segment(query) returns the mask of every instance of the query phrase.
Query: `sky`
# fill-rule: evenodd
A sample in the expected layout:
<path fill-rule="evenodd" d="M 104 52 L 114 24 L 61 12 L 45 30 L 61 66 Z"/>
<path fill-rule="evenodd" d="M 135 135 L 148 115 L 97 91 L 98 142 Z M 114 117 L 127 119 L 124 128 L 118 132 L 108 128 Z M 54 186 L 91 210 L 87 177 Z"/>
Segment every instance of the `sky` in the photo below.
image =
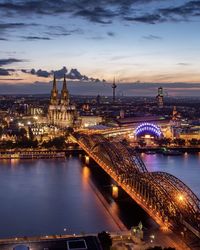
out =
<path fill-rule="evenodd" d="M 114 77 L 119 86 L 118 92 L 127 95 L 153 95 L 159 86 L 163 86 L 168 94 L 174 96 L 190 95 L 199 96 L 200 90 L 200 1 L 194 0 L 83 0 L 0 0 L 0 93 L 12 93 L 33 91 L 42 93 L 48 91 L 54 73 L 59 81 L 66 74 L 72 94 L 95 94 L 95 88 L 99 94 L 109 94 L 110 84 Z"/>

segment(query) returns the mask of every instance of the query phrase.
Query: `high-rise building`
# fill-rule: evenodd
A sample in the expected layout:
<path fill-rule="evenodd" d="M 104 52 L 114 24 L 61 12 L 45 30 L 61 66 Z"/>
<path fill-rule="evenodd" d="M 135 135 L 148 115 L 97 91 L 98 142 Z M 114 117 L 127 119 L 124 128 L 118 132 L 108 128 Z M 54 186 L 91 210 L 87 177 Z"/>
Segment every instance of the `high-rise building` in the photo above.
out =
<path fill-rule="evenodd" d="M 56 125 L 60 127 L 72 127 L 74 124 L 76 110 L 75 106 L 70 104 L 70 99 L 65 76 L 64 77 L 63 86 L 61 92 L 61 97 L 59 101 L 59 98 L 55 76 L 54 75 L 53 86 L 51 93 L 50 104 L 48 110 L 48 122 L 53 125 Z"/>
<path fill-rule="evenodd" d="M 163 89 L 164 88 L 160 87 L 158 89 L 158 94 L 156 98 L 157 99 L 157 103 L 159 108 L 163 108 L 164 104 L 164 98 Z"/>

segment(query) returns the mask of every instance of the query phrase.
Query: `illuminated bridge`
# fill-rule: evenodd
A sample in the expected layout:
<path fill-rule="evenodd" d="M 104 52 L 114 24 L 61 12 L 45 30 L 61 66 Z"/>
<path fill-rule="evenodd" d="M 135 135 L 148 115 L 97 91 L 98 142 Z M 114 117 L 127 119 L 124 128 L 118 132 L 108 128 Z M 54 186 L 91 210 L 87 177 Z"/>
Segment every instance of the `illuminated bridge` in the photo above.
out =
<path fill-rule="evenodd" d="M 187 236 L 187 242 L 192 242 L 191 249 L 200 249 L 200 201 L 190 188 L 185 185 L 181 180 L 170 174 L 163 172 L 149 172 L 140 157 L 131 149 L 119 142 L 113 142 L 107 139 L 103 136 L 99 134 L 89 134 L 74 133 L 72 137 L 80 146 L 104 171 L 108 173 L 117 184 L 136 202 L 165 230 L 171 230 L 183 236 L 183 238 Z"/>

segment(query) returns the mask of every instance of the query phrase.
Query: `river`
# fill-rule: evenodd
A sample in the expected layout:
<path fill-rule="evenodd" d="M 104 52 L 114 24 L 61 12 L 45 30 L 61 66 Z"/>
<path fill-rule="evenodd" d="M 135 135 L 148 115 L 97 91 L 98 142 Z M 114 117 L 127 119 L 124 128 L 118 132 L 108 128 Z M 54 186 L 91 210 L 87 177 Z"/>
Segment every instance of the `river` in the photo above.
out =
<path fill-rule="evenodd" d="M 162 171 L 167 172 L 177 177 L 181 180 L 192 189 L 192 190 L 200 199 L 200 153 L 198 154 L 189 154 L 185 153 L 184 155 L 178 156 L 165 156 L 161 154 L 149 155 L 143 154 L 141 155 L 143 160 L 149 171 L 153 172 L 154 171 Z"/>
<path fill-rule="evenodd" d="M 0 161 L 0 238 L 19 236 L 25 236 L 54 234 L 92 232 L 98 232 L 102 230 L 114 231 L 118 231 L 123 228 L 129 228 L 133 225 L 137 225 L 141 220 L 146 228 L 156 226 L 145 212 L 132 201 L 121 189 L 119 199 L 112 199 L 112 180 L 93 162 L 86 166 L 83 160 L 75 156 L 66 159 L 12 160 Z M 180 157 L 168 157 L 160 155 L 142 155 L 143 159 L 151 171 L 166 171 L 175 175 L 181 179 L 186 183 L 200 196 L 200 182 L 198 181 L 200 168 L 200 155 L 187 155 Z"/>

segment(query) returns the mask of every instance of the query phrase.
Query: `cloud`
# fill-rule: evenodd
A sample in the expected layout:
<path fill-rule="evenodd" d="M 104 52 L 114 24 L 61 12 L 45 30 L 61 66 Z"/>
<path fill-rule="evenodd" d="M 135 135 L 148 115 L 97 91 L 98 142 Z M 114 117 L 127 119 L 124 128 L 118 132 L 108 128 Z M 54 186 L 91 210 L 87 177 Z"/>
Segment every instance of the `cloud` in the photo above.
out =
<path fill-rule="evenodd" d="M 38 24 L 34 23 L 21 23 L 23 22 L 18 23 L 14 22 L 16 23 L 0 23 L 0 28 L 1 32 L 6 32 L 4 31 L 15 29 L 28 27 L 33 26 L 38 26 Z"/>
<path fill-rule="evenodd" d="M 48 35 L 49 39 L 55 38 L 59 36 L 69 36 L 74 34 L 79 35 L 85 34 L 83 33 L 85 32 L 81 29 L 80 28 L 70 29 L 60 26 L 59 26 L 48 25 L 44 26 L 45 30 L 48 30 L 43 33 L 46 35 Z"/>
<path fill-rule="evenodd" d="M 39 69 L 36 73 L 37 76 L 42 77 L 49 77 L 50 75 L 50 73 L 44 70 Z"/>
<path fill-rule="evenodd" d="M 25 73 L 38 76 L 39 77 L 45 77 L 46 78 L 50 76 L 51 74 L 52 73 L 45 70 L 40 69 L 38 70 L 33 69 L 29 70 L 22 69 L 21 71 L 24 73 Z"/>
<path fill-rule="evenodd" d="M 89 37 L 88 39 L 97 40 L 97 41 L 104 40 L 106 38 L 103 36 L 91 36 L 93 37 Z"/>
<path fill-rule="evenodd" d="M 22 23 L 0 23 L 0 28 L 1 30 L 10 29 L 22 27 L 26 26 L 28 24 Z"/>
<path fill-rule="evenodd" d="M 107 35 L 111 37 L 114 37 L 115 35 L 115 33 L 110 31 L 111 32 L 107 32 Z"/>
<path fill-rule="evenodd" d="M 177 64 L 177 65 L 183 66 L 187 66 L 192 65 L 188 63 L 184 63 L 182 62 Z"/>
<path fill-rule="evenodd" d="M 25 80 L 23 78 L 0 78 L 0 81 L 18 81 Z"/>
<path fill-rule="evenodd" d="M 161 40 L 162 38 L 162 37 L 150 34 L 151 35 L 144 36 L 141 38 L 148 40 Z"/>
<path fill-rule="evenodd" d="M 10 74 L 8 70 L 6 69 L 0 68 L 0 76 L 9 76 Z"/>
<path fill-rule="evenodd" d="M 59 70 L 54 70 L 48 71 L 40 69 L 38 70 L 33 69 L 29 70 L 25 69 L 20 70 L 24 73 L 34 75 L 40 77 L 48 78 L 49 77 L 53 77 L 54 74 L 57 79 L 62 79 L 64 76 L 65 75 L 67 79 L 76 80 L 89 81 L 93 82 L 97 82 L 101 81 L 97 78 L 94 78 L 86 76 L 87 75 L 82 75 L 77 69 L 73 69 L 73 67 L 69 72 L 68 70 L 65 66 Z"/>
<path fill-rule="evenodd" d="M 67 74 L 67 78 L 71 79 L 84 80 L 89 80 L 89 77 L 86 76 L 81 74 L 77 69 L 71 69 L 69 73 Z"/>
<path fill-rule="evenodd" d="M 76 12 L 75 15 L 84 17 L 85 18 L 92 22 L 94 22 L 104 24 L 111 24 L 112 22 L 112 18 L 117 15 L 117 14 L 112 11 L 107 9 L 103 9 L 102 7 L 95 7 L 91 9 L 84 9 Z"/>
<path fill-rule="evenodd" d="M 137 22 L 145 23 L 150 24 L 154 24 L 162 22 L 166 21 L 165 20 L 161 15 L 157 14 L 147 14 L 145 15 L 133 17 L 124 17 L 124 20 L 128 21 Z"/>
<path fill-rule="evenodd" d="M 67 14 L 71 16 L 81 17 L 91 22 L 103 24 L 111 24 L 116 17 L 117 19 L 132 22 L 139 22 L 149 24 L 154 24 L 169 21 L 181 21 L 191 17 L 195 17 L 200 15 L 200 0 L 183 2 L 183 4 L 178 4 L 179 2 L 174 1 L 174 6 L 170 5 L 171 1 L 151 0 L 100 0 L 96 1 L 92 0 L 66 0 L 68 1 L 60 0 L 28 0 L 22 0 L 18 1 L 5 1 L 0 3 L 0 10 L 3 16 L 25 15 L 29 16 L 32 15 L 51 15 Z M 0 24 L 0 28 L 14 28 L 27 25 L 23 23 L 12 23 L 8 24 Z M 156 5 L 158 1 L 161 4 Z M 68 33 L 65 33 L 66 36 Z"/>
<path fill-rule="evenodd" d="M 22 39 L 30 41 L 43 40 L 51 40 L 51 38 L 47 37 L 32 36 L 21 36 Z"/>
<path fill-rule="evenodd" d="M 6 59 L 0 59 L 0 66 L 2 66 L 14 63 L 23 62 L 24 60 L 13 58 L 10 58 Z"/>
<path fill-rule="evenodd" d="M 65 66 L 61 69 L 56 71 L 52 71 L 52 72 L 55 76 L 55 77 L 59 79 L 63 78 L 64 74 L 65 76 L 68 71 L 66 67 Z"/>
<path fill-rule="evenodd" d="M 196 1 L 190 1 L 182 5 L 176 7 L 172 7 L 160 9 L 160 12 L 164 15 L 169 16 L 173 16 L 175 15 L 185 17 L 191 16 L 195 16 L 200 15 L 200 1 L 198 0 Z"/>
<path fill-rule="evenodd" d="M 200 1 L 198 0 L 196 1 L 190 1 L 181 5 L 179 5 L 171 7 L 155 9 L 152 13 L 148 13 L 143 15 L 126 17 L 124 19 L 128 21 L 133 21 L 151 24 L 154 24 L 169 21 L 177 22 L 184 21 L 190 21 L 189 18 L 196 17 L 200 16 Z"/>

